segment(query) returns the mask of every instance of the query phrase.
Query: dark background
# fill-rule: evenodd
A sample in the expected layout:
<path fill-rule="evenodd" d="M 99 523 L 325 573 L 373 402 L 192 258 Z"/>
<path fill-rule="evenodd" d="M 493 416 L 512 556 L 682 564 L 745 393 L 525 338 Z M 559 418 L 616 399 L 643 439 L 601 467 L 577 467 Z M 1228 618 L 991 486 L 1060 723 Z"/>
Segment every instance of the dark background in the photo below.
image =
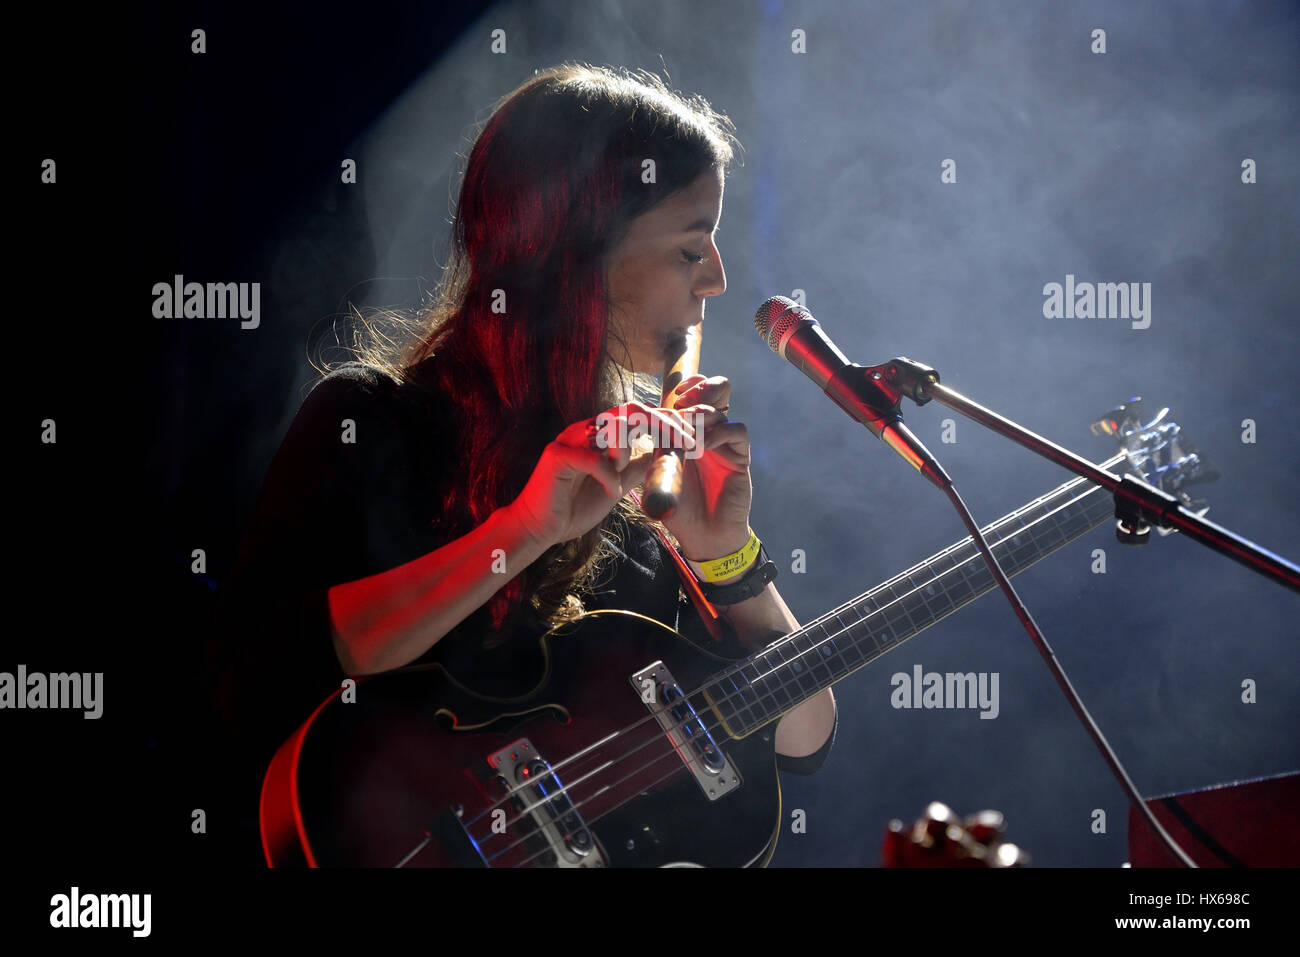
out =
<path fill-rule="evenodd" d="M 747 421 L 755 441 L 753 524 L 783 567 L 779 588 L 798 616 L 809 619 L 946 546 L 964 533 L 945 501 L 762 345 L 749 324 L 759 301 L 797 289 L 849 357 L 867 364 L 905 353 L 937 367 L 947 385 L 1098 461 L 1111 451 L 1087 425 L 1131 394 L 1168 407 L 1224 477 L 1204 490 L 1212 519 L 1294 560 L 1300 553 L 1295 497 L 1300 419 L 1288 394 L 1300 359 L 1295 302 L 1300 295 L 1300 15 L 1292 3 L 581 3 L 486 6 L 142 4 L 69 23 L 61 12 L 30 13 L 12 36 L 29 65 L 15 81 L 14 217 L 13 388 L 17 483 L 10 497 L 13 585 L 0 671 L 105 671 L 105 714 L 5 712 L 8 845 L 21 861 L 195 867 L 259 865 L 232 841 L 223 806 L 227 754 L 203 707 L 204 625 L 267 465 L 349 306 L 411 305 L 437 281 L 457 180 L 476 120 L 534 70 L 568 58 L 666 71 L 674 87 L 703 94 L 735 121 L 746 155 L 727 185 L 720 239 L 730 290 L 709 304 L 704 366 L 733 379 L 733 417 Z M 784 808 L 807 811 L 807 834 L 782 836 L 774 866 L 874 866 L 885 823 L 941 798 L 962 813 L 996 806 L 1037 865 L 1117 868 L 1126 858 L 1126 802 L 1004 601 L 991 595 L 838 685 L 840 737 L 819 775 L 784 778 Z M 1124 550 L 1103 527 L 1017 578 L 1016 585 L 1143 794 L 1156 795 L 1297 769 L 1297 596 L 1178 536 Z M 1066 473 L 963 420 L 951 445 L 939 440 L 945 409 L 904 407 L 910 425 L 940 457 L 982 524 L 1065 481 Z M 154 320 L 151 287 L 179 273 L 196 282 L 261 282 L 261 328 L 242 331 L 237 320 Z M 1001 716 L 890 708 L 890 674 L 924 670 L 1000 673 Z M 1077 280 L 1152 283 L 1151 328 L 1116 320 L 1045 320 L 1042 286 Z M 342 158 L 358 161 L 359 184 L 338 183 Z M 39 184 L 39 163 L 57 159 L 58 185 Z M 35 440 L 44 418 L 57 420 L 57 445 Z M 208 809 L 208 834 L 191 834 L 192 809 Z M 189 53 L 192 28 L 207 30 L 207 54 Z M 495 27 L 507 30 L 507 54 L 488 52 Z M 1242 158 L 1258 163 L 1257 184 L 1240 183 Z M 807 54 L 790 53 L 792 29 L 807 31 Z M 206 550 L 207 575 L 190 572 L 193 548 Z M 1108 53 L 1089 52 L 1096 27 L 1106 29 Z M 939 182 L 944 159 L 957 161 L 957 183 Z M 1240 702 L 1244 679 L 1258 683 L 1258 703 Z M 1096 547 L 1106 549 L 1107 574 L 1090 572 Z M 790 572 L 794 548 L 806 552 L 807 573 Z M 1245 418 L 1256 421 L 1257 442 L 1241 442 Z M 1106 834 L 1090 828 L 1096 808 L 1108 814 Z"/>

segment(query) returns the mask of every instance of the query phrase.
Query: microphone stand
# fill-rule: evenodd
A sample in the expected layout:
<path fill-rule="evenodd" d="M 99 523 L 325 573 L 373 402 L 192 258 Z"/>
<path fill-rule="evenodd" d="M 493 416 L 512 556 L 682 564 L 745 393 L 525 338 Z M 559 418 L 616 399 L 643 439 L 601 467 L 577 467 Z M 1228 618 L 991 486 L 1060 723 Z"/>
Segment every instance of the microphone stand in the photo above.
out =
<path fill-rule="evenodd" d="M 1300 568 L 1239 536 L 1186 510 L 1176 498 L 1128 475 L 1118 477 L 939 384 L 939 375 L 934 369 L 901 356 L 875 367 L 848 366 L 855 371 L 844 381 L 833 380 L 827 391 L 848 412 L 868 410 L 864 423 L 948 495 L 991 572 L 1072 707 L 1133 806 L 1175 859 L 1190 869 L 1197 866 L 1155 818 L 1071 684 L 1056 656 L 995 558 L 974 519 L 943 469 L 903 424 L 898 408 L 904 395 L 920 405 L 934 399 L 1114 493 L 1121 541 L 1146 541 L 1152 521 L 1162 527 L 1174 527 L 1251 568 L 1300 592 Z M 863 378 L 854 382 L 859 371 Z"/>
<path fill-rule="evenodd" d="M 1177 498 L 1128 474 L 1118 477 L 1079 456 L 980 405 L 940 383 L 936 370 L 902 356 L 866 370 L 878 384 L 886 384 L 884 391 L 908 397 L 921 406 L 933 398 L 944 405 L 1102 487 L 1114 494 L 1120 531 L 1146 541 L 1150 524 L 1177 530 L 1262 575 L 1300 592 L 1300 567 L 1250 541 L 1186 509 Z"/>

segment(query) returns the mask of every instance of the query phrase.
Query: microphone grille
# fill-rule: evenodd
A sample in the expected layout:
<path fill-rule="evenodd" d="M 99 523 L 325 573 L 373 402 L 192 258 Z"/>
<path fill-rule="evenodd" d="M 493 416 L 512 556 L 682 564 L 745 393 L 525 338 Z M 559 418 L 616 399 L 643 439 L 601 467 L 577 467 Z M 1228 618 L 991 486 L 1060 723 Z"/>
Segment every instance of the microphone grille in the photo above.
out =
<path fill-rule="evenodd" d="M 755 329 L 765 340 L 772 351 L 780 355 L 781 342 L 792 328 L 805 318 L 812 319 L 811 314 L 796 302 L 784 296 L 777 296 L 767 299 L 757 310 L 754 321 Z"/>

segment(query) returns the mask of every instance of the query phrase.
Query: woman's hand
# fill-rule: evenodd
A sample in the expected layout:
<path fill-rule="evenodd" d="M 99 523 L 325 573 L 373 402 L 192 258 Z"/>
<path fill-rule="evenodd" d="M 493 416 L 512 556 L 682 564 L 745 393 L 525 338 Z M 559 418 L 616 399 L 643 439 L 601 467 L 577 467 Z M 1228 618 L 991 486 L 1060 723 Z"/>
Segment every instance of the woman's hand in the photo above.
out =
<path fill-rule="evenodd" d="M 725 409 L 729 406 L 730 384 L 726 378 L 695 375 L 684 380 L 673 393 L 674 407 L 695 429 L 703 450 L 683 456 L 685 466 L 682 492 L 677 510 L 664 523 L 679 541 L 683 556 L 699 561 L 715 559 L 739 550 L 749 540 L 748 523 L 752 492 L 750 473 L 750 442 L 745 424 L 728 421 Z"/>
<path fill-rule="evenodd" d="M 635 443 L 627 439 L 645 431 L 641 423 L 654 422 L 648 434 L 662 446 L 694 449 L 694 431 L 676 411 L 651 408 L 641 403 L 633 402 L 608 410 L 595 418 L 572 423 L 545 450 L 520 496 L 509 506 L 515 518 L 543 548 L 579 537 L 600 523 L 622 497 L 645 480 L 654 448 L 651 442 Z"/>

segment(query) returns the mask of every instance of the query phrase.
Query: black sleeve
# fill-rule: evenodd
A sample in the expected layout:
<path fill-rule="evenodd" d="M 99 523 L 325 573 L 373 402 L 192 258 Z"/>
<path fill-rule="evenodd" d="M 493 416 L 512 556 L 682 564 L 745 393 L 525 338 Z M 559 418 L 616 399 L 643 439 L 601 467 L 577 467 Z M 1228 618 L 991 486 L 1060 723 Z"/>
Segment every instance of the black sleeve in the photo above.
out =
<path fill-rule="evenodd" d="M 326 696 L 339 687 L 344 675 L 333 648 L 327 595 L 331 586 L 381 571 L 367 546 L 368 530 L 384 520 L 380 477 L 401 467 L 402 441 L 389 399 L 396 384 L 375 370 L 350 363 L 318 382 L 301 406 L 270 465 L 234 567 L 219 588 L 217 645 L 223 647 L 227 664 L 217 690 L 219 711 L 262 759 L 292 732 Z"/>
<path fill-rule="evenodd" d="M 777 766 L 780 771 L 805 775 L 813 774 L 821 768 L 830 752 L 838 729 L 838 708 L 833 721 L 832 731 L 823 746 L 811 754 L 801 757 L 793 757 L 777 754 Z"/>

